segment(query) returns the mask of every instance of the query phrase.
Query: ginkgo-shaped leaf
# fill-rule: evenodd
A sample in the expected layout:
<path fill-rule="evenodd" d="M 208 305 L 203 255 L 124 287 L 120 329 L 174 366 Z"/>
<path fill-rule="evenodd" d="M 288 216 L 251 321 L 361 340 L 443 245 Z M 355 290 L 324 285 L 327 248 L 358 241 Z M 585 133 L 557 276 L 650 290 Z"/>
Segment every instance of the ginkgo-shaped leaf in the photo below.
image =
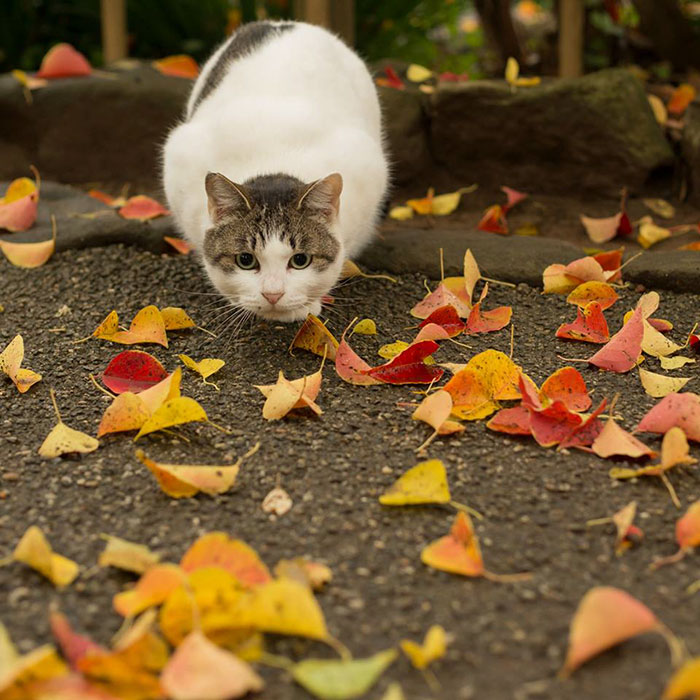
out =
<path fill-rule="evenodd" d="M 173 247 L 176 251 L 182 255 L 187 255 L 193 251 L 194 249 L 190 243 L 184 239 L 173 237 L 168 236 L 164 236 L 163 240 Z"/>
<path fill-rule="evenodd" d="M 82 53 L 78 51 L 70 44 L 63 42 L 55 45 L 44 55 L 38 73 L 38 77 L 51 79 L 67 77 L 76 77 L 89 75 L 92 71 L 90 64 Z"/>
<path fill-rule="evenodd" d="M 196 327 L 196 323 L 182 307 L 164 307 L 160 311 L 166 331 L 173 331 L 184 330 Z"/>
<path fill-rule="evenodd" d="M 8 376 L 15 385 L 20 393 L 24 393 L 32 386 L 42 379 L 41 375 L 28 369 L 20 368 L 24 358 L 24 342 L 21 335 L 17 335 L 13 339 L 0 354 L 0 371 Z"/>
<path fill-rule="evenodd" d="M 636 501 L 632 501 L 609 517 L 598 518 L 587 522 L 587 526 L 601 525 L 610 523 L 614 524 L 617 532 L 616 541 L 616 555 L 619 556 L 635 542 L 639 540 L 643 537 L 643 531 L 633 524 L 636 513 L 637 505 Z"/>
<path fill-rule="evenodd" d="M 208 382 L 207 378 L 211 376 L 217 372 L 226 364 L 224 360 L 212 358 L 205 358 L 198 362 L 183 353 L 178 356 L 186 367 L 198 373 L 202 378 L 204 383 L 212 385 L 218 390 L 218 386 L 212 382 Z"/>
<path fill-rule="evenodd" d="M 592 301 L 583 308 L 577 308 L 577 317 L 574 322 L 562 324 L 555 333 L 556 337 L 566 339 L 597 343 L 607 343 L 610 339 L 607 322 L 603 314 L 600 304 L 596 301 Z"/>
<path fill-rule="evenodd" d="M 338 341 L 334 338 L 332 333 L 326 327 L 315 315 L 309 314 L 294 338 L 289 348 L 290 353 L 295 348 L 306 350 L 322 357 L 325 355 L 329 360 L 335 360 L 335 354 L 338 347 Z"/>
<path fill-rule="evenodd" d="M 118 210 L 118 214 L 123 218 L 128 219 L 135 219 L 141 221 L 145 221 L 162 216 L 168 216 L 171 212 L 158 202 L 152 198 L 144 195 L 136 195 L 128 199 L 124 205 Z"/>
<path fill-rule="evenodd" d="M 88 637 L 75 632 L 67 617 L 56 608 L 52 607 L 49 613 L 49 621 L 52 634 L 54 638 L 58 643 L 64 658 L 68 661 L 72 668 L 75 668 L 78 661 L 87 654 L 93 652 L 104 652 L 103 648 Z"/>
<path fill-rule="evenodd" d="M 370 365 L 357 355 L 345 339 L 348 328 L 342 336 L 338 347 L 336 351 L 335 362 L 336 373 L 345 381 L 351 384 L 365 386 L 369 386 L 384 383 L 366 373 L 371 369 Z"/>
<path fill-rule="evenodd" d="M 235 483 L 243 457 L 234 464 L 217 466 L 203 465 L 177 465 L 160 463 L 148 458 L 142 450 L 136 450 L 136 456 L 149 470 L 154 475 L 163 491 L 168 495 L 174 498 L 190 497 L 201 491 L 210 495 L 223 493 L 231 489 Z M 251 455 L 251 450 L 245 457 Z"/>
<path fill-rule="evenodd" d="M 679 356 L 673 357 L 666 357 L 662 356 L 659 359 L 662 368 L 666 370 L 671 370 L 678 369 L 688 364 L 693 364 L 697 361 L 692 358 Z"/>
<path fill-rule="evenodd" d="M 194 79 L 199 75 L 199 67 L 197 63 L 191 56 L 184 54 L 179 54 L 166 57 L 152 62 L 151 65 L 157 70 L 165 75 Z"/>
<path fill-rule="evenodd" d="M 204 535 L 194 542 L 181 559 L 180 566 L 185 573 L 208 567 L 217 567 L 222 568 L 232 574 L 243 586 L 250 587 L 261 585 L 267 583 L 272 580 L 268 568 L 261 560 L 256 552 L 251 547 L 241 540 L 231 538 L 225 532 L 213 532 Z"/>
<path fill-rule="evenodd" d="M 457 422 L 449 419 L 453 408 L 453 397 L 446 391 L 440 390 L 427 396 L 413 413 L 412 418 L 426 423 L 433 428 L 434 432 L 416 451 L 423 451 L 437 435 L 448 435 L 465 431 L 464 426 Z"/>
<path fill-rule="evenodd" d="M 644 321 L 641 308 L 637 308 L 628 322 L 597 352 L 586 361 L 602 369 L 619 373 L 624 373 L 636 366 L 642 347 L 642 340 L 644 333 Z"/>
<path fill-rule="evenodd" d="M 389 649 L 368 658 L 340 660 L 332 659 L 306 659 L 292 666 L 290 670 L 294 680 L 316 697 L 322 700 L 351 700 L 365 695 L 377 681 L 382 674 L 397 658 L 398 652 L 394 649 Z"/>
<path fill-rule="evenodd" d="M 131 542 L 113 535 L 101 535 L 107 542 L 105 549 L 99 554 L 98 565 L 102 567 L 110 566 L 135 573 L 142 574 L 160 562 L 160 555 L 150 550 L 147 546 Z"/>
<path fill-rule="evenodd" d="M 569 637 L 569 646 L 561 675 L 567 676 L 584 663 L 596 655 L 633 637 L 649 632 L 661 632 L 668 641 L 670 633 L 649 608 L 626 592 L 617 588 L 600 586 L 590 589 L 582 599 L 571 622 Z"/>
<path fill-rule="evenodd" d="M 11 700 L 23 700 L 38 697 L 31 692 L 40 686 L 53 680 L 59 680 L 67 676 L 69 668 L 59 656 L 55 647 L 51 645 L 43 645 L 24 655 L 20 656 L 12 644 L 4 626 L 0 622 L 0 639 L 6 640 L 6 650 L 10 652 L 6 657 L 6 664 L 0 666 L 0 698 Z M 29 689 L 31 696 L 26 693 Z"/>
<path fill-rule="evenodd" d="M 512 582 L 529 579 L 531 575 L 527 573 L 508 575 L 495 574 L 485 569 L 479 542 L 468 514 L 461 509 L 457 515 L 449 534 L 435 541 L 424 548 L 421 553 L 421 561 L 432 568 L 468 577 L 483 577 L 493 581 L 504 582 Z"/>
<path fill-rule="evenodd" d="M 127 350 L 116 355 L 110 362 L 102 374 L 101 378 L 106 387 L 118 395 L 128 391 L 135 393 L 148 389 L 159 383 L 169 375 L 161 363 L 154 357 L 147 352 L 136 350 Z"/>
<path fill-rule="evenodd" d="M 448 277 L 442 280 L 442 286 L 461 300 L 467 309 L 471 308 L 474 289 L 477 283 L 481 278 L 481 274 L 476 260 L 470 249 L 466 249 L 463 261 L 463 275 L 460 277 Z M 460 311 L 464 312 L 466 310 L 462 309 Z"/>
<path fill-rule="evenodd" d="M 440 379 L 444 373 L 444 369 L 426 364 L 425 360 L 433 354 L 440 346 L 432 340 L 424 340 L 411 344 L 388 362 L 382 365 L 364 370 L 366 374 L 385 383 L 396 384 L 430 384 Z"/>
<path fill-rule="evenodd" d="M 700 698 L 700 657 L 696 657 L 688 660 L 676 671 L 669 681 L 664 691 L 662 700 L 684 700 L 684 698 L 693 698 L 693 700 Z"/>
<path fill-rule="evenodd" d="M 173 591 L 181 586 L 186 577 L 185 573 L 178 565 L 167 564 L 158 564 L 146 570 L 133 589 L 116 594 L 113 600 L 113 607 L 119 614 L 125 617 L 132 617 L 142 612 L 150 607 L 162 604 Z"/>
<path fill-rule="evenodd" d="M 613 456 L 625 456 L 634 458 L 647 457 L 653 457 L 657 453 L 617 424 L 614 419 L 614 409 L 616 401 L 614 399 L 609 410 L 609 417 L 600 433 L 591 445 L 592 451 L 600 457 L 605 458 Z"/>
<path fill-rule="evenodd" d="M 637 241 L 645 250 L 661 241 L 671 237 L 672 233 L 670 229 L 656 225 L 650 216 L 644 216 L 640 222 Z"/>
<path fill-rule="evenodd" d="M 451 306 L 455 308 L 461 318 L 467 318 L 471 310 L 471 306 L 451 290 L 442 282 L 433 292 L 429 292 L 425 297 L 410 310 L 411 315 L 417 318 L 426 319 L 436 310 L 446 306 Z"/>
<path fill-rule="evenodd" d="M 404 639 L 400 641 L 400 647 L 409 659 L 414 667 L 420 670 L 424 669 L 434 661 L 443 657 L 446 653 L 448 640 L 445 630 L 441 625 L 432 625 L 428 631 L 422 644 L 419 644 L 408 639 Z"/>
<path fill-rule="evenodd" d="M 289 381 L 285 378 L 283 371 L 279 372 L 277 383 L 273 385 L 255 385 L 266 399 L 262 412 L 263 417 L 267 420 L 278 420 L 284 417 L 293 409 L 309 408 L 317 415 L 322 414 L 322 410 L 315 402 L 321 387 L 323 363 L 321 367 L 315 374 Z"/>
<path fill-rule="evenodd" d="M 11 264 L 17 267 L 30 269 L 42 266 L 50 259 L 55 251 L 55 245 L 57 230 L 55 217 L 52 215 L 51 219 L 52 223 L 52 238 L 45 241 L 30 243 L 19 243 L 2 240 L 0 240 L 0 250 Z"/>
<path fill-rule="evenodd" d="M 359 321 L 355 324 L 352 330 L 352 334 L 369 335 L 377 335 L 377 327 L 374 319 L 367 318 Z"/>
<path fill-rule="evenodd" d="M 55 397 L 55 391 L 51 389 L 50 394 L 58 423 L 49 433 L 39 448 L 38 453 L 43 457 L 52 458 L 67 454 L 79 453 L 83 454 L 95 451 L 99 446 L 98 440 L 86 434 L 69 427 L 62 421 Z"/>
<path fill-rule="evenodd" d="M 435 459 L 422 462 L 407 471 L 383 494 L 379 498 L 379 502 L 383 505 L 394 506 L 433 503 L 449 503 L 451 498 L 445 466 L 441 460 Z"/>
<path fill-rule="evenodd" d="M 421 215 L 447 216 L 456 210 L 459 205 L 462 194 L 472 192 L 476 189 L 476 185 L 471 186 L 462 188 L 454 192 L 439 195 L 435 195 L 433 188 L 429 188 L 426 197 L 418 199 L 411 199 L 406 202 L 407 206 L 411 207 L 415 212 Z"/>
<path fill-rule="evenodd" d="M 646 393 L 655 398 L 661 398 L 666 396 L 671 393 L 677 393 L 692 379 L 689 377 L 685 378 L 681 377 L 670 377 L 645 370 L 640 367 L 639 372 L 640 379 Z"/>
<path fill-rule="evenodd" d="M 667 395 L 646 414 L 637 426 L 636 430 L 664 434 L 672 427 L 677 426 L 683 430 L 687 438 L 700 443 L 700 395 L 693 393 L 687 392 L 685 393 L 672 393 Z"/>
<path fill-rule="evenodd" d="M 579 285 L 570 293 L 566 299 L 567 303 L 574 304 L 580 308 L 584 308 L 592 302 L 597 302 L 602 311 L 613 305 L 618 298 L 614 288 L 608 283 L 597 281 L 588 281 Z"/>
<path fill-rule="evenodd" d="M 193 631 L 182 641 L 165 667 L 160 677 L 161 686 L 167 695 L 174 700 L 224 700 L 242 697 L 248 693 L 262 690 L 264 684 L 262 680 L 249 665 L 230 652 L 220 648 L 205 637 L 201 632 Z"/>
<path fill-rule="evenodd" d="M 138 439 L 144 435 L 160 430 L 192 422 L 207 422 L 208 418 L 203 408 L 192 398 L 180 396 L 166 401 L 144 422 L 134 440 Z"/>
<path fill-rule="evenodd" d="M 119 319 L 116 311 L 112 311 L 100 324 L 93 333 L 94 337 L 122 344 L 151 343 L 159 344 L 167 348 L 168 344 L 165 326 L 161 312 L 156 306 L 152 305 L 143 308 L 136 315 L 132 321 L 128 331 L 119 330 Z"/>
<path fill-rule="evenodd" d="M 40 528 L 32 525 L 24 534 L 13 551 L 12 560 L 24 563 L 33 568 L 47 578 L 56 586 L 60 588 L 69 585 L 77 576 L 79 572 L 79 566 L 71 560 L 54 552 Z"/>

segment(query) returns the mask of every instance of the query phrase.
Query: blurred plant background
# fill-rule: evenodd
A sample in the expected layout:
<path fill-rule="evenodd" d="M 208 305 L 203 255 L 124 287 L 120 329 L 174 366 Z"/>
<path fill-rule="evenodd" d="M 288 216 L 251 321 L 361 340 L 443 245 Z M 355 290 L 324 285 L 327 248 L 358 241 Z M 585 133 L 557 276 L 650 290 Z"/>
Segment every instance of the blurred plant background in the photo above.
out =
<path fill-rule="evenodd" d="M 480 78 L 502 70 L 502 57 L 482 21 L 484 5 L 497 5 L 497 0 L 355 0 L 356 48 L 369 61 L 389 58 L 418 63 L 439 71 L 450 71 Z M 134 57 L 153 58 L 185 52 L 200 61 L 241 22 L 261 18 L 290 18 L 293 14 L 291 0 L 128 0 L 129 54 Z M 15 68 L 36 69 L 47 50 L 58 41 L 67 41 L 80 49 L 94 65 L 101 65 L 100 9 L 98 0 L 2 0 L 3 12 L 0 24 L 0 70 L 5 71 Z M 671 65 L 654 50 L 654 42 L 640 32 L 639 0 L 584 0 L 586 5 L 585 68 L 589 70 L 636 62 L 662 78 L 670 77 Z M 510 9 L 513 27 L 522 51 L 520 58 L 528 69 L 544 74 L 556 72 L 557 0 L 512 0 Z M 700 2 L 688 0 L 646 0 L 658 4 L 679 3 L 691 32 L 700 35 Z"/>

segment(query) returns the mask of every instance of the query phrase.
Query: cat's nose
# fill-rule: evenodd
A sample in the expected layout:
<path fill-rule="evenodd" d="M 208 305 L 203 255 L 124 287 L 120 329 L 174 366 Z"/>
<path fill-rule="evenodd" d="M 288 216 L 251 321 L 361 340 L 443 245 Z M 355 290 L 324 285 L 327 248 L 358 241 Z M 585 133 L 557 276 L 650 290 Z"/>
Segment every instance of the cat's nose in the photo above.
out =
<path fill-rule="evenodd" d="M 263 293 L 262 296 L 272 305 L 276 304 L 279 300 L 284 294 L 284 292 L 277 293 Z"/>

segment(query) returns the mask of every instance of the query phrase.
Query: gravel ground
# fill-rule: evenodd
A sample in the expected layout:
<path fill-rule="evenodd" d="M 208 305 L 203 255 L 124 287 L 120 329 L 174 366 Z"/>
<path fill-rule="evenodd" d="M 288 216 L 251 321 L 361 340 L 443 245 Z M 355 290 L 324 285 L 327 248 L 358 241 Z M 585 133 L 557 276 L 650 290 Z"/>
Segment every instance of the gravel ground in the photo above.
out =
<path fill-rule="evenodd" d="M 114 307 L 124 323 L 146 304 L 184 306 L 198 322 L 217 328 L 205 306 L 213 298 L 194 260 L 114 247 L 60 253 L 43 268 L 27 271 L 0 265 L 0 348 L 21 332 L 26 344 L 25 366 L 43 374 L 43 381 L 21 397 L 7 380 L 0 382 L 0 558 L 7 555 L 29 525 L 42 526 L 56 550 L 82 564 L 83 574 L 62 592 L 20 563 L 0 568 L 0 615 L 23 652 L 49 640 L 47 607 L 55 599 L 80 629 L 107 643 L 121 619 L 111 611 L 111 597 L 133 579 L 127 573 L 94 568 L 104 532 L 147 544 L 175 562 L 198 535 L 222 529 L 250 543 L 271 567 L 279 559 L 305 554 L 330 566 L 335 578 L 319 597 L 331 631 L 359 657 L 394 645 L 402 638 L 420 639 L 431 624 L 442 624 L 454 638 L 446 657 L 433 667 L 443 688 L 435 694 L 402 657 L 390 668 L 368 698 L 379 698 L 390 680 L 400 680 L 408 699 L 531 698 L 658 698 L 671 670 L 668 651 L 660 637 L 646 635 L 593 660 L 564 682 L 555 679 L 565 653 L 569 621 L 581 596 L 594 584 L 621 586 L 650 606 L 696 655 L 700 653 L 700 593 L 689 598 L 684 588 L 700 575 L 696 556 L 650 574 L 646 568 L 654 556 L 675 552 L 673 526 L 680 514 L 657 479 L 611 484 L 607 462 L 577 450 L 566 454 L 538 447 L 534 441 L 488 432 L 483 422 L 470 423 L 462 436 L 437 439 L 428 454 L 445 462 L 454 499 L 480 510 L 486 518 L 476 524 L 487 568 L 499 573 L 532 571 L 532 580 L 511 585 L 463 578 L 428 569 L 419 562 L 422 546 L 447 533 L 455 512 L 447 507 L 386 508 L 376 497 L 418 459 L 414 452 L 430 430 L 410 419 L 410 410 L 396 404 L 416 399 L 410 387 L 356 387 L 343 383 L 328 366 L 319 400 L 324 415 L 267 423 L 261 417 L 262 397 L 252 384 L 274 382 L 279 368 L 292 378 L 315 371 L 319 358 L 302 352 L 290 357 L 286 349 L 297 327 L 260 324 L 244 329 L 237 339 L 212 337 L 200 331 L 171 334 L 170 348 L 146 347 L 172 371 L 182 351 L 195 358 L 222 357 L 228 363 L 216 378 L 220 393 L 187 372 L 182 392 L 199 400 L 212 420 L 230 429 L 227 436 L 206 425 L 184 428 L 188 443 L 163 435 L 148 436 L 139 442 L 150 457 L 170 463 L 227 463 L 260 440 L 260 452 L 243 465 L 236 489 L 224 496 L 172 500 L 162 493 L 148 471 L 137 460 L 128 434 L 103 438 L 99 450 L 80 459 L 41 460 L 36 450 L 55 422 L 48 394 L 53 386 L 65 423 L 93 435 L 109 399 L 90 384 L 89 373 L 99 373 L 123 347 L 97 340 L 79 344 Z M 565 301 L 520 284 L 516 290 L 493 285 L 489 305 L 511 304 L 515 329 L 514 358 L 538 383 L 563 364 L 556 355 L 588 356 L 591 346 L 555 340 L 554 329 L 575 315 Z M 411 338 L 409 308 L 425 293 L 420 276 L 404 276 L 394 283 L 365 279 L 343 287 L 328 326 L 338 335 L 353 316 L 374 318 L 380 335 L 352 337 L 352 346 L 371 363 L 380 361 L 375 352 L 383 343 Z M 622 377 L 579 366 L 595 398 L 622 393 L 617 408 L 629 429 L 653 404 L 634 373 Z M 588 519 L 612 514 L 631 499 L 638 500 L 638 523 L 646 533 L 642 544 L 617 558 L 611 527 L 585 528 Z M 659 316 L 675 322 L 674 339 L 683 339 L 700 315 L 697 296 L 663 293 Z M 465 339 L 471 350 L 447 343 L 437 352 L 438 361 L 462 361 L 486 347 L 509 351 L 510 330 Z M 294 700 L 309 697 L 280 670 L 261 668 L 268 687 L 259 697 Z M 261 500 L 279 481 L 295 501 L 291 511 L 277 520 L 261 511 Z M 670 475 L 684 507 L 700 497 L 700 471 L 693 467 Z M 271 648 L 294 657 L 328 654 L 323 646 L 304 641 L 274 640 Z M 629 289 L 608 313 L 613 331 L 640 293 Z M 675 374 L 694 377 L 687 390 L 700 389 L 700 365 L 689 365 Z"/>

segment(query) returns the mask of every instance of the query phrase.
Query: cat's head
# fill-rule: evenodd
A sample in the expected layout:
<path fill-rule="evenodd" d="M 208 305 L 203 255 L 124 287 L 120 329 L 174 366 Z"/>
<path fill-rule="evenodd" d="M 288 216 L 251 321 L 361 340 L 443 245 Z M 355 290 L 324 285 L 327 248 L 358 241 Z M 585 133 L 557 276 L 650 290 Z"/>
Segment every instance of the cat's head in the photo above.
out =
<path fill-rule="evenodd" d="M 206 231 L 203 249 L 205 265 L 216 288 L 235 305 L 270 320 L 291 321 L 305 318 L 308 313 L 319 314 L 323 296 L 328 294 L 340 275 L 344 258 L 342 245 L 336 233 L 342 178 L 337 172 L 310 184 L 284 174 L 258 176 L 238 185 L 219 173 L 208 173 L 205 183 L 212 226 Z"/>

